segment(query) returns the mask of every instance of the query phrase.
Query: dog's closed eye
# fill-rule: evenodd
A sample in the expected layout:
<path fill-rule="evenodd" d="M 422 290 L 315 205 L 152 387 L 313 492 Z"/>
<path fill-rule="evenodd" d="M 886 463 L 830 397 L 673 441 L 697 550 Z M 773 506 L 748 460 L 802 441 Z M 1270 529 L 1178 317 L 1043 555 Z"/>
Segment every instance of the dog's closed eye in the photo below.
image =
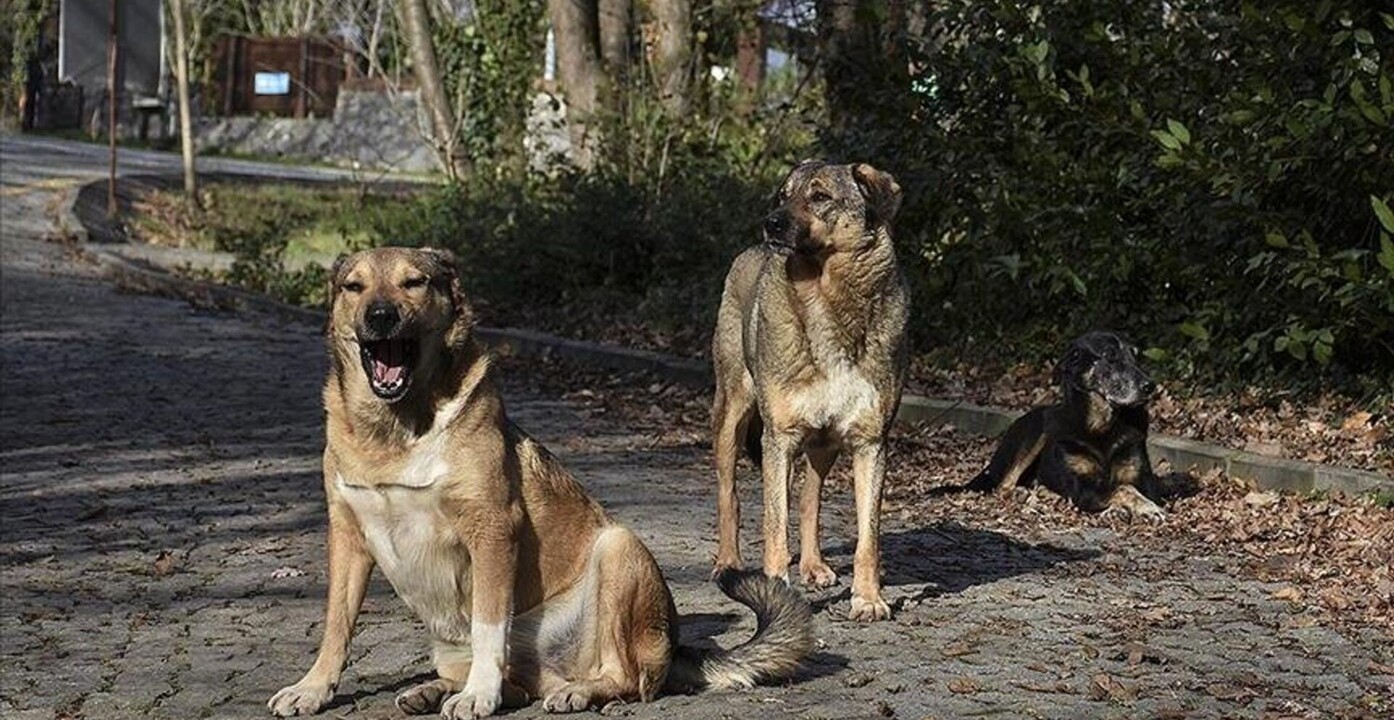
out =
<path fill-rule="evenodd" d="M 402 286 L 405 289 L 414 289 L 423 287 L 428 283 L 428 278 L 421 276 L 414 276 L 403 281 Z"/>
<path fill-rule="evenodd" d="M 356 281 L 350 281 L 342 284 L 341 289 L 347 292 L 354 293 L 361 293 L 364 289 L 363 283 Z"/>

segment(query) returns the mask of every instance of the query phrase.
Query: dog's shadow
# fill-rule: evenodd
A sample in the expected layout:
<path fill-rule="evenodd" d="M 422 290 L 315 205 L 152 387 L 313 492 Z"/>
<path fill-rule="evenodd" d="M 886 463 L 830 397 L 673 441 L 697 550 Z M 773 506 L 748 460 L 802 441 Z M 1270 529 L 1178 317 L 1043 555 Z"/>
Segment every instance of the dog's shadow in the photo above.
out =
<path fill-rule="evenodd" d="M 1102 555 L 1097 549 L 1068 547 L 1047 543 L 1027 543 L 995 531 L 972 528 L 947 520 L 923 527 L 881 534 L 882 580 L 885 587 L 914 587 L 914 591 L 887 598 L 895 605 L 903 605 L 961 592 L 971 587 L 1044 570 L 1060 564 L 1091 560 Z M 851 557 L 855 542 L 846 542 L 825 550 L 825 557 L 844 579 L 851 580 Z M 849 582 L 840 582 L 841 591 L 815 601 L 815 607 L 820 609 L 850 597 Z"/>
<path fill-rule="evenodd" d="M 1160 504 L 1197 495 L 1204 490 L 1204 484 L 1196 475 L 1186 472 L 1171 472 L 1164 475 L 1158 475 L 1154 477 L 1149 487 L 1142 490 L 1146 495 Z"/>

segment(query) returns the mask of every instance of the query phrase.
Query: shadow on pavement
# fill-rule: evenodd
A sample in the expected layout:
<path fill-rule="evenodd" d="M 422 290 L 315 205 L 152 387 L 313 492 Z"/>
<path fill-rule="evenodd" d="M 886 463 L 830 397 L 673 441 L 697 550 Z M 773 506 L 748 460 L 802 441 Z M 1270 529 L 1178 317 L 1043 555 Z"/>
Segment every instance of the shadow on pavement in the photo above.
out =
<path fill-rule="evenodd" d="M 955 594 L 972 587 L 1016 576 L 1038 572 L 1060 564 L 1090 560 L 1102 554 L 1094 549 L 1065 547 L 1047 543 L 1033 544 L 1020 541 L 999 532 L 968 527 L 953 521 L 941 521 L 921 528 L 883 533 L 881 537 L 883 584 L 888 587 L 924 585 L 918 592 L 899 601 L 918 601 L 947 594 Z M 850 556 L 856 546 L 853 541 L 825 550 L 831 564 L 846 557 L 845 566 L 835 568 L 845 579 L 851 576 Z M 847 597 L 849 590 L 821 602 L 825 604 Z"/>

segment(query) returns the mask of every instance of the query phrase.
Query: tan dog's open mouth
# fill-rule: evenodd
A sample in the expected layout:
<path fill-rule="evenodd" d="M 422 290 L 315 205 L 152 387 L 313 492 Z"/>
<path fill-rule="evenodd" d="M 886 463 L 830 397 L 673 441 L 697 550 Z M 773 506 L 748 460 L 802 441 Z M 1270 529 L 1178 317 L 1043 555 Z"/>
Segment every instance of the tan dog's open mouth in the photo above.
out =
<path fill-rule="evenodd" d="M 418 351 L 418 343 L 415 339 L 399 338 L 390 338 L 385 340 L 369 341 L 360 340 L 360 356 L 371 390 L 380 398 L 390 401 L 400 399 L 409 389 Z"/>

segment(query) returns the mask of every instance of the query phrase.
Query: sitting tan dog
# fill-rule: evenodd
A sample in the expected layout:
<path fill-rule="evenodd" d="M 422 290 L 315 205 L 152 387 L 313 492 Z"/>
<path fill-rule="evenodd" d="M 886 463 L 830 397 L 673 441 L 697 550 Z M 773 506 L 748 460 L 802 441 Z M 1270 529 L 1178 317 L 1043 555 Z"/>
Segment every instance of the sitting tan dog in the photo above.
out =
<path fill-rule="evenodd" d="M 836 583 L 836 576 L 823 560 L 819 542 L 820 489 L 840 450 L 852 456 L 857 526 L 850 618 L 869 621 L 888 618 L 891 610 L 880 594 L 879 514 L 886 467 L 886 436 L 898 407 L 908 363 L 907 326 L 909 291 L 897 263 L 890 232 L 902 192 L 892 176 L 865 164 L 839 165 L 807 161 L 790 171 L 779 192 L 778 207 L 765 219 L 765 244 L 748 249 L 735 259 L 727 277 L 713 341 L 715 392 L 712 417 L 718 492 L 718 571 L 741 566 L 738 543 L 739 507 L 735 487 L 736 461 L 742 443 L 762 470 L 764 494 L 764 571 L 770 577 L 787 577 L 790 560 L 788 548 L 788 495 L 796 458 L 802 452 L 808 463 L 802 492 L 800 576 L 805 584 L 822 588 Z"/>
<path fill-rule="evenodd" d="M 446 252 L 385 247 L 340 259 L 332 273 L 332 308 L 326 335 L 333 362 L 323 394 L 328 419 L 323 479 L 328 502 L 328 598 L 323 638 L 317 661 L 300 681 L 276 693 L 267 705 L 278 717 L 318 712 L 332 697 L 346 662 L 348 645 L 372 568 L 379 567 L 402 598 L 429 629 L 438 678 L 401 693 L 396 704 L 410 714 L 440 711 L 446 718 L 475 718 L 540 697 L 549 712 L 579 711 L 615 700 L 649 700 L 665 688 L 740 687 L 793 674 L 811 649 L 810 608 L 795 592 L 758 574 L 721 576 L 724 592 L 755 611 L 759 628 L 753 639 L 729 651 L 704 653 L 678 648 L 675 606 L 661 570 L 635 534 L 613 522 L 552 455 L 507 420 L 488 357 L 472 335 L 473 319 Z"/>

